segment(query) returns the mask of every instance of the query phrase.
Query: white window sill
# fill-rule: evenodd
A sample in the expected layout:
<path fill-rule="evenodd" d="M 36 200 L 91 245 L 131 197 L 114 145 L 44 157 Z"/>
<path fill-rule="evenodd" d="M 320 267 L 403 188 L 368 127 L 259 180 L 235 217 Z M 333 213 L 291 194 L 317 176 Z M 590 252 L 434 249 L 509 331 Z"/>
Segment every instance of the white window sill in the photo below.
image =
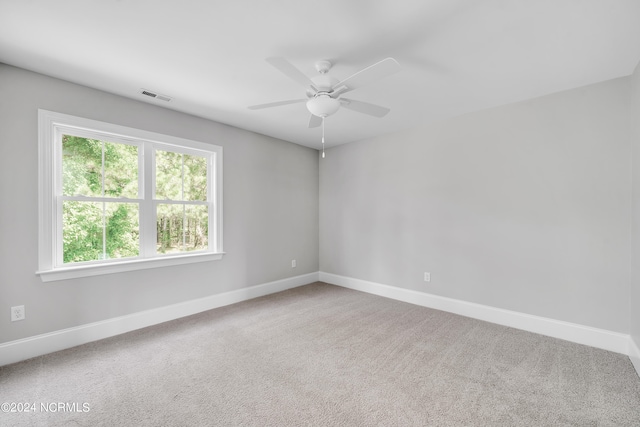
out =
<path fill-rule="evenodd" d="M 202 253 L 176 256 L 168 256 L 145 259 L 140 259 L 109 263 L 59 268 L 35 272 L 40 277 L 43 282 L 57 281 L 62 280 L 84 277 L 116 273 L 138 270 L 202 262 L 213 261 L 222 259 L 224 253 Z"/>

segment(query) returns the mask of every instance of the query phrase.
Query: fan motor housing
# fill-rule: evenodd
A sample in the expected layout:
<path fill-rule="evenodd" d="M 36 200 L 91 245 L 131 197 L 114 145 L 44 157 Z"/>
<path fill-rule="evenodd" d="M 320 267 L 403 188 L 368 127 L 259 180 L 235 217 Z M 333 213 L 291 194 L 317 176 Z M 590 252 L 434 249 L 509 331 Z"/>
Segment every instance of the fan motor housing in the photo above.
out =
<path fill-rule="evenodd" d="M 330 75 L 326 74 L 320 74 L 322 75 L 315 76 L 311 78 L 315 86 L 318 88 L 319 92 L 326 91 L 326 92 L 330 91 L 333 86 L 340 82 L 338 79 Z"/>

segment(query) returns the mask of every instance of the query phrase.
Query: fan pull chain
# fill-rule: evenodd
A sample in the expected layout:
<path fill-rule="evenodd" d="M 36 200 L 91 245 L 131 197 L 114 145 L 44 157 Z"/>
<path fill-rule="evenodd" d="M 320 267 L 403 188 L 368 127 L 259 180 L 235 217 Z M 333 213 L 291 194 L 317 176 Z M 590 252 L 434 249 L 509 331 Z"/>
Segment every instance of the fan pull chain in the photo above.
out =
<path fill-rule="evenodd" d="M 322 117 L 322 158 L 325 158 L 325 117 Z"/>

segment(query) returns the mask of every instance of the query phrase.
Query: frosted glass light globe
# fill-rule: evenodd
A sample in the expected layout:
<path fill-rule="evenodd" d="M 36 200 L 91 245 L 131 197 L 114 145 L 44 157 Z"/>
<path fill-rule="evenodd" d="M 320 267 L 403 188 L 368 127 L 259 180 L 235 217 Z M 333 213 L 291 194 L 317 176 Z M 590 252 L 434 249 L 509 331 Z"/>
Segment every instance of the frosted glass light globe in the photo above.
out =
<path fill-rule="evenodd" d="M 328 94 L 324 94 L 320 93 L 313 98 L 307 101 L 306 105 L 309 111 L 314 115 L 320 117 L 325 117 L 329 116 L 333 114 L 338 110 L 340 106 L 340 102 L 336 99 L 331 98 Z"/>

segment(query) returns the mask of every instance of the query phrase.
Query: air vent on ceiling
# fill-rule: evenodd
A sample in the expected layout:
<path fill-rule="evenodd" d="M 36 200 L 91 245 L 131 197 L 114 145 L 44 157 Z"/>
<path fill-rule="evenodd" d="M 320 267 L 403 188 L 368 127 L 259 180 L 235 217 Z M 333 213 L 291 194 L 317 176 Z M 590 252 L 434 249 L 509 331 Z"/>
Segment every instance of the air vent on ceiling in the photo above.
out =
<path fill-rule="evenodd" d="M 155 93 L 145 89 L 141 89 L 140 93 L 146 96 L 156 99 L 168 102 L 169 100 L 170 102 L 172 98 L 168 96 Z"/>

